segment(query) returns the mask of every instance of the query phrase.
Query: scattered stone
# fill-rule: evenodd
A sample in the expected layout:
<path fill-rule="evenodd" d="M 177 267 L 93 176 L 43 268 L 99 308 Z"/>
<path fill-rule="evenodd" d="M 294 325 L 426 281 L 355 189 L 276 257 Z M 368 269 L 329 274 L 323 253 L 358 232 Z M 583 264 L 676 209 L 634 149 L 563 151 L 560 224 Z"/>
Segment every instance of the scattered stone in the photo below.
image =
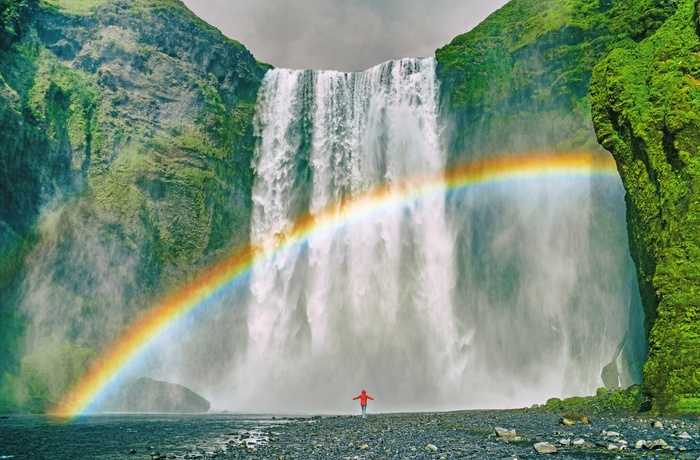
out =
<path fill-rule="evenodd" d="M 571 444 L 571 440 L 569 439 L 560 439 L 558 442 L 559 444 L 563 446 L 567 446 Z"/>
<path fill-rule="evenodd" d="M 495 432 L 498 437 L 515 437 L 516 435 L 516 430 L 514 429 L 508 429 L 497 427 L 494 428 Z"/>
<path fill-rule="evenodd" d="M 660 429 L 663 429 L 663 423 L 657 420 L 652 423 L 652 427 Z"/>
<path fill-rule="evenodd" d="M 607 446 L 607 450 L 611 450 L 609 451 L 616 450 L 623 450 L 627 448 L 626 443 L 614 442 L 613 443 L 609 443 Z"/>
<path fill-rule="evenodd" d="M 538 453 L 543 454 L 551 454 L 556 453 L 558 452 L 555 446 L 547 442 L 539 442 L 534 445 L 534 448 Z"/>
<path fill-rule="evenodd" d="M 577 438 L 571 443 L 576 446 L 580 446 L 584 444 L 586 442 L 581 438 Z"/>
<path fill-rule="evenodd" d="M 561 419 L 560 424 L 567 426 L 571 426 L 575 425 L 576 422 L 565 417 Z"/>
<path fill-rule="evenodd" d="M 684 439 L 688 440 L 692 439 L 692 436 L 688 434 L 688 433 L 684 431 L 676 436 L 679 439 Z"/>
<path fill-rule="evenodd" d="M 645 441 L 643 447 L 647 449 L 647 450 L 658 449 L 666 449 L 668 446 L 666 442 L 662 439 L 657 439 L 659 440 L 651 441 Z"/>
<path fill-rule="evenodd" d="M 432 444 L 428 444 L 425 446 L 425 450 L 431 452 L 436 452 L 438 449 L 438 447 Z"/>
<path fill-rule="evenodd" d="M 586 424 L 590 424 L 590 421 L 587 416 L 582 415 L 578 413 L 567 413 L 563 415 L 563 418 L 573 422 L 578 422 Z"/>
<path fill-rule="evenodd" d="M 368 450 L 369 448 L 368 444 L 364 444 L 358 448 L 361 450 Z"/>

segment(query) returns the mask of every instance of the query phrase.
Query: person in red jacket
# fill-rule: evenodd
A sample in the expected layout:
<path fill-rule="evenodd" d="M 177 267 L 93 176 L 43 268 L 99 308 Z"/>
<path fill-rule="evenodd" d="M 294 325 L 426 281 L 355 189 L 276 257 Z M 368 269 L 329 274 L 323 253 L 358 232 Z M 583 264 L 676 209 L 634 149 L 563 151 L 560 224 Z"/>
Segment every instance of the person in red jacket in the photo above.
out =
<path fill-rule="evenodd" d="M 361 394 L 358 396 L 351 399 L 355 400 L 360 399 L 361 408 L 362 410 L 362 417 L 365 418 L 366 416 L 366 412 L 367 400 L 374 400 L 374 398 L 373 398 L 366 393 L 366 390 L 362 390 Z"/>

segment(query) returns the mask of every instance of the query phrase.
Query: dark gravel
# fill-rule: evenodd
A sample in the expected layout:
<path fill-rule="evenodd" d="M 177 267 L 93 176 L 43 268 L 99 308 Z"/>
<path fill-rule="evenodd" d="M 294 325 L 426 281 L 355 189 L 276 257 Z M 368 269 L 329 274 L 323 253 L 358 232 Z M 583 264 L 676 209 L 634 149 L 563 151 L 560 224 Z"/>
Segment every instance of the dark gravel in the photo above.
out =
<path fill-rule="evenodd" d="M 654 419 L 635 416 L 589 415 L 590 423 L 561 424 L 562 414 L 549 414 L 527 409 L 434 413 L 369 414 L 367 420 L 357 416 L 343 416 L 288 418 L 223 414 L 193 415 L 112 415 L 86 417 L 67 423 L 54 421 L 42 416 L 0 416 L 0 459 L 133 459 L 194 458 L 298 459 L 528 459 L 552 457 L 562 459 L 603 458 L 700 459 L 700 424 L 697 418 L 677 419 Z M 538 454 L 533 446 L 540 442 L 549 442 L 557 448 L 557 454 Z M 639 440 L 651 441 L 664 440 L 668 448 L 635 448 Z M 495 433 L 496 427 L 515 431 L 515 436 L 498 437 Z M 663 427 L 653 427 L 653 421 L 660 421 Z"/>
<path fill-rule="evenodd" d="M 605 458 L 658 458 L 695 459 L 700 456 L 699 424 L 697 418 L 682 420 L 662 419 L 663 428 L 654 428 L 651 424 L 656 420 L 636 417 L 590 416 L 590 423 L 577 423 L 571 426 L 560 425 L 561 415 L 540 413 L 529 410 L 507 410 L 503 411 L 470 411 L 443 413 L 397 414 L 372 415 L 364 420 L 360 417 L 330 417 L 293 423 L 274 429 L 269 444 L 256 450 L 257 458 L 290 459 L 325 458 L 354 459 L 519 459 L 543 458 L 552 455 L 560 459 Z M 662 438 L 670 448 L 638 449 L 634 446 L 639 440 L 654 441 Z M 557 448 L 557 454 L 538 454 L 533 447 L 537 442 L 549 442 Z M 516 437 L 497 437 L 495 427 L 515 430 Z M 691 439 L 679 437 L 684 431 Z M 572 445 L 578 439 L 584 442 L 580 445 Z"/>

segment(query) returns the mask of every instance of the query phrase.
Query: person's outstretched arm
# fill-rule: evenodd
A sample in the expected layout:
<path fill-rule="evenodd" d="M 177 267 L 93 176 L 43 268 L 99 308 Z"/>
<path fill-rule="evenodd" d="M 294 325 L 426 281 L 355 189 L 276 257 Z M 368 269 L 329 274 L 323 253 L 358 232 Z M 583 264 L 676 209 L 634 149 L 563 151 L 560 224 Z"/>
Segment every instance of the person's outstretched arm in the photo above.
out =
<path fill-rule="evenodd" d="M 352 400 L 356 400 L 360 398 L 360 396 L 359 396 L 352 398 Z"/>
<path fill-rule="evenodd" d="M 367 398 L 371 400 L 374 400 L 374 398 L 370 397 L 372 396 L 367 395 Z"/>

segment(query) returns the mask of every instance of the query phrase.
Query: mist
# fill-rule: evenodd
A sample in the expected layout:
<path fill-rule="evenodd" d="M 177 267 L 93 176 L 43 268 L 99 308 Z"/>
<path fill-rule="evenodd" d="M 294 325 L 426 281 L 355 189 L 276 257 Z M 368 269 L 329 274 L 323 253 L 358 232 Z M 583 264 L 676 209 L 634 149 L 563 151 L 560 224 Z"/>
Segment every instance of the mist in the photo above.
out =
<path fill-rule="evenodd" d="M 624 217 L 624 191 L 619 178 L 581 177 L 574 180 L 540 179 L 488 184 L 406 204 L 294 247 L 257 266 L 246 286 L 162 336 L 131 372 L 186 385 L 206 396 L 217 410 L 275 413 L 350 413 L 357 409 L 351 398 L 364 388 L 375 398 L 370 409 L 378 412 L 520 407 L 544 403 L 548 398 L 591 394 L 604 385 L 603 368 L 612 367 L 616 384 L 624 386 L 640 381 L 645 343 L 634 269 L 628 253 Z M 251 232 L 253 240 L 284 233 L 299 213 L 316 212 L 364 190 L 410 176 L 447 167 L 447 155 L 443 144 L 444 122 L 439 117 L 432 59 L 390 62 L 358 74 L 278 70 L 267 75 L 258 100 L 255 202 Z"/>
<path fill-rule="evenodd" d="M 387 60 L 408 57 L 431 57 L 436 49 L 450 42 L 454 37 L 471 29 L 493 12 L 505 4 L 507 0 L 478 1 L 474 0 L 384 0 L 380 1 L 362 0 L 259 1 L 255 0 L 185 0 L 185 4 L 201 18 L 220 29 L 225 35 L 240 42 L 248 48 L 259 61 L 267 62 L 278 68 L 303 69 L 322 69 L 348 71 L 367 69 Z"/>

